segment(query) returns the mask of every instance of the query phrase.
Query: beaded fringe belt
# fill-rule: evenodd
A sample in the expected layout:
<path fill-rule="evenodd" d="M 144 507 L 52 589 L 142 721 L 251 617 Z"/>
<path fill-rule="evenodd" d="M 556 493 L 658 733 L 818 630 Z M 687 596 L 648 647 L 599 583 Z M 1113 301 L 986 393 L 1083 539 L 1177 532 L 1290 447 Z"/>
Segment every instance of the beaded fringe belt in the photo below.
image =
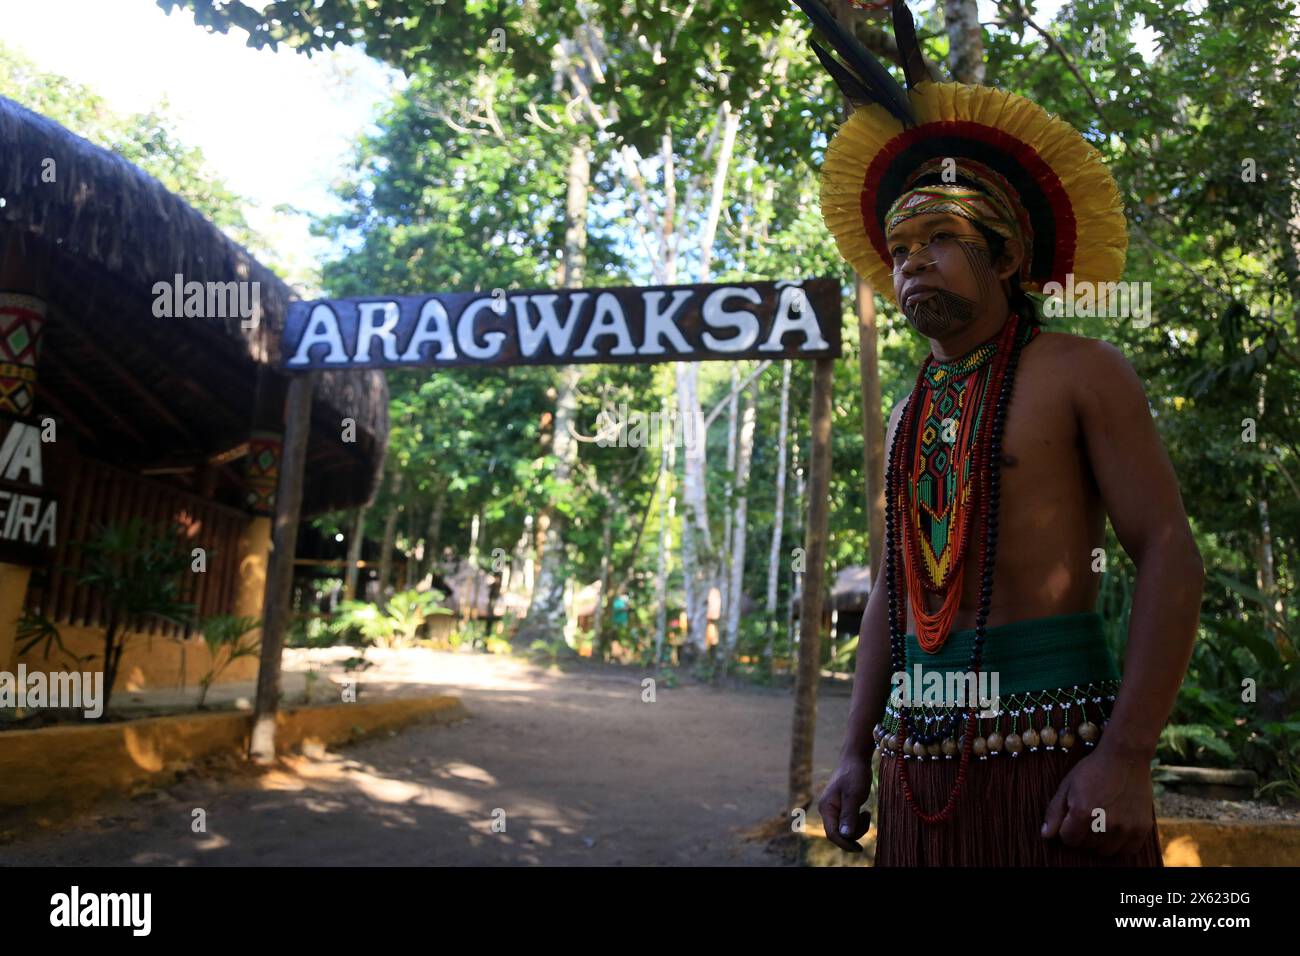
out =
<path fill-rule="evenodd" d="M 1042 750 L 1067 752 L 1077 745 L 1094 746 L 1105 727 L 1119 688 L 1119 672 L 1105 642 L 1100 616 L 1093 611 L 1017 622 L 988 628 L 979 681 L 967 673 L 975 629 L 953 632 L 938 653 L 923 652 L 914 634 L 906 635 L 907 698 L 901 701 L 908 713 L 912 734 L 900 741 L 900 709 L 891 701 L 873 733 L 883 758 L 901 754 L 906 758 L 953 759 L 961 752 L 971 712 L 979 714 L 971 753 L 982 761 L 1005 753 L 1013 757 Z M 995 701 L 965 699 L 930 703 L 927 688 L 937 687 L 946 692 L 959 687 L 998 697 Z"/>

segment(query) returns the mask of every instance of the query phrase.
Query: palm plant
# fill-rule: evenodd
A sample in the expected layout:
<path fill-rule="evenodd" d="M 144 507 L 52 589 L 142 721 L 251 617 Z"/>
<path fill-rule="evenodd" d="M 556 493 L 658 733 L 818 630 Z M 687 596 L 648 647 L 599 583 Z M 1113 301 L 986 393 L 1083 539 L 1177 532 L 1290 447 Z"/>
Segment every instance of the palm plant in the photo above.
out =
<path fill-rule="evenodd" d="M 95 586 L 100 593 L 107 615 L 104 645 L 105 700 L 102 720 L 106 717 L 121 659 L 132 630 L 138 628 L 151 618 L 178 624 L 187 623 L 195 607 L 184 600 L 190 559 L 179 536 L 174 532 L 160 534 L 139 518 L 133 518 L 127 523 L 102 526 L 94 538 L 83 545 L 89 559 L 79 582 Z"/>
<path fill-rule="evenodd" d="M 203 638 L 210 654 L 210 662 L 208 670 L 200 680 L 200 693 L 197 705 L 200 709 L 204 707 L 207 694 L 218 675 L 236 660 L 245 657 L 256 657 L 260 651 L 260 636 L 249 633 L 260 629 L 261 623 L 259 618 L 251 616 L 218 615 L 204 619 L 201 625 Z M 222 660 L 222 649 L 229 651 Z"/>
<path fill-rule="evenodd" d="M 333 627 L 339 632 L 351 630 L 358 632 L 366 639 L 384 648 L 399 648 L 412 646 L 419 629 L 429 617 L 439 614 L 451 614 L 449 609 L 437 606 L 438 595 L 430 591 L 409 590 L 394 594 L 382 605 L 356 601 L 347 601 L 340 603 Z"/>

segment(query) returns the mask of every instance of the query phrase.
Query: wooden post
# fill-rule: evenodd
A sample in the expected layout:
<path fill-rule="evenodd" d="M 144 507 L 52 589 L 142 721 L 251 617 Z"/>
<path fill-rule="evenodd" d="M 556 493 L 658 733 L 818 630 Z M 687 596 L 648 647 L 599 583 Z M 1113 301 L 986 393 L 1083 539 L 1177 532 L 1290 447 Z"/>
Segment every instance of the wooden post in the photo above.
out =
<path fill-rule="evenodd" d="M 296 375 L 289 386 L 285 409 L 283 452 L 276 498 L 271 552 L 268 564 L 261 651 L 253 729 L 250 741 L 249 757 L 257 763 L 269 763 L 275 759 L 275 734 L 280 684 L 281 657 L 290 608 L 293 564 L 302 500 L 304 470 L 309 432 L 315 373 Z"/>
<path fill-rule="evenodd" d="M 39 259 L 29 253 L 25 239 L 17 230 L 4 229 L 0 236 L 0 312 L 5 317 L 6 337 L 0 344 L 0 410 L 7 421 L 19 420 L 29 427 L 41 427 L 34 415 L 38 360 L 47 311 L 48 258 Z M 49 563 L 45 554 L 8 554 L 6 541 L 6 560 L 0 562 L 0 670 L 11 672 L 17 665 L 17 627 L 23 614 L 32 563 Z M 44 474 L 46 489 L 51 486 L 48 458 Z M 22 488 L 26 492 L 37 495 L 43 502 L 46 495 L 34 489 Z M 6 437 L 7 428 L 0 428 L 0 437 Z"/>
<path fill-rule="evenodd" d="M 790 808 L 807 807 L 812 798 L 812 770 L 816 717 L 816 701 L 820 668 L 821 619 L 825 581 L 825 565 L 828 548 L 829 486 L 833 359 L 819 359 L 815 362 L 810 418 L 811 442 L 804 551 L 805 565 L 800 612 L 800 637 L 796 678 L 789 780 Z"/>
<path fill-rule="evenodd" d="M 884 543 L 884 423 L 881 412 L 881 389 L 878 358 L 877 321 L 872 288 L 858 275 L 856 281 L 856 301 L 860 338 L 860 360 L 864 449 L 864 494 L 868 521 L 871 586 L 876 585 Z"/>
<path fill-rule="evenodd" d="M 357 508 L 350 537 L 348 543 L 345 576 L 345 589 L 344 594 L 346 600 L 358 600 L 358 590 L 359 564 L 361 558 L 364 538 L 365 516 L 368 508 L 363 505 Z"/>

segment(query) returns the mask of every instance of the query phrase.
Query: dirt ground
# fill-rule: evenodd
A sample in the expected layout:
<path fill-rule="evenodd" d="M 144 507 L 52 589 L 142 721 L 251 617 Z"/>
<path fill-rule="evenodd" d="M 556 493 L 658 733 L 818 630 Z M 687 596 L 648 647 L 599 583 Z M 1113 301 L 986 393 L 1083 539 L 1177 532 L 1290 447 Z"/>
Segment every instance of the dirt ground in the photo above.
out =
<path fill-rule="evenodd" d="M 103 807 L 93 816 L 54 830 L 4 834 L 0 865 L 733 865 L 792 866 L 791 839 L 771 845 L 744 832 L 784 812 L 792 707 L 790 690 L 746 687 L 721 690 L 690 683 L 674 688 L 657 685 L 655 702 L 642 702 L 641 671 L 583 663 L 561 673 L 498 656 L 422 652 L 433 656 L 417 670 L 438 676 L 391 689 L 399 693 L 442 691 L 460 695 L 471 717 L 452 726 L 420 725 L 332 752 L 290 758 L 270 772 L 191 772 L 168 787 Z M 848 707 L 848 686 L 824 682 L 818 712 L 814 780 L 826 780 L 837 757 Z M 194 832 L 195 810 L 204 810 L 207 832 Z"/>

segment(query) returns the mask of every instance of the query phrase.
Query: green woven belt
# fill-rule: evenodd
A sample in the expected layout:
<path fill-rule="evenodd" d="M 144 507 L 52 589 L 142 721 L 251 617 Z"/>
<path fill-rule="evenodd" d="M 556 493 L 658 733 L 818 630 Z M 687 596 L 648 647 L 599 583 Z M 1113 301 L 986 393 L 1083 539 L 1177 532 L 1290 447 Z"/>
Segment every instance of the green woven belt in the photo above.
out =
<path fill-rule="evenodd" d="M 1119 671 L 1105 641 L 1101 616 L 1095 611 L 1025 620 L 987 628 L 980 670 L 984 673 L 998 672 L 999 694 L 1006 695 L 1119 679 Z M 969 672 L 975 628 L 952 632 L 938 652 L 933 654 L 922 651 L 914 633 L 906 634 L 906 666 L 908 676 L 912 675 L 914 666 L 920 663 L 923 677 L 932 671 L 964 674 Z"/>

